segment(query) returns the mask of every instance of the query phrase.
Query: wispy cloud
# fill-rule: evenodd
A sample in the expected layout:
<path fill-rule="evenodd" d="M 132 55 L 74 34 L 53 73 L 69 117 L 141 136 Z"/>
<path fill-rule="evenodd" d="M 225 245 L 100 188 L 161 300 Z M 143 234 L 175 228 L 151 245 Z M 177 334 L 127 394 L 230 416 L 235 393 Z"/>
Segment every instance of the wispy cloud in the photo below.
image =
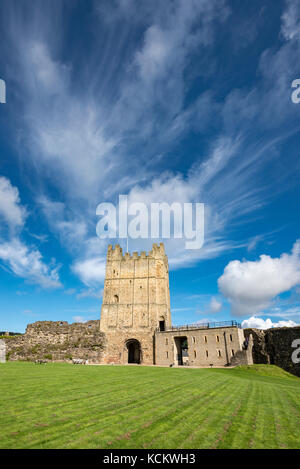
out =
<path fill-rule="evenodd" d="M 9 241 L 0 243 L 0 259 L 9 270 L 10 271 L 17 276 L 23 278 L 30 283 L 37 284 L 44 288 L 56 288 L 61 286 L 58 272 L 59 266 L 54 267 L 48 266 L 43 262 L 41 253 L 37 249 L 28 247 L 17 238 L 14 238 Z"/>
<path fill-rule="evenodd" d="M 11 229 L 19 228 L 23 226 L 26 218 L 27 212 L 25 208 L 20 203 L 19 191 L 16 187 L 12 186 L 11 182 L 6 178 L 0 175 L 0 216 L 3 222 L 8 224 Z"/>
<path fill-rule="evenodd" d="M 281 169 L 276 187 L 260 176 L 267 167 L 272 175 L 273 163 L 278 157 L 280 144 L 298 129 L 294 119 L 296 111 L 289 99 L 290 78 L 297 72 L 297 60 L 300 50 L 297 40 L 298 14 L 297 2 L 289 1 L 282 17 L 281 32 L 276 46 L 261 53 L 257 65 L 257 79 L 254 85 L 226 90 L 208 66 L 209 60 L 193 71 L 193 61 L 210 52 L 216 43 L 221 26 L 230 18 L 231 11 L 226 1 L 194 0 L 139 2 L 131 0 L 120 0 L 115 2 L 94 2 L 90 15 L 97 27 L 89 32 L 93 38 L 90 49 L 85 51 L 84 61 L 79 60 L 73 50 L 66 55 L 64 45 L 66 31 L 64 11 L 71 12 L 67 2 L 32 2 L 32 19 L 29 23 L 25 3 L 8 2 L 3 30 L 10 52 L 7 61 L 13 72 L 11 78 L 16 86 L 15 101 L 21 111 L 15 118 L 20 129 L 19 150 L 36 176 L 37 184 L 31 184 L 34 199 L 47 222 L 49 229 L 72 255 L 71 269 L 88 288 L 96 288 L 103 282 L 106 243 L 95 238 L 95 206 L 108 197 L 115 201 L 118 193 L 128 193 L 129 201 L 150 202 L 205 202 L 205 242 L 201 251 L 188 252 L 180 240 L 166 241 L 171 268 L 189 266 L 201 260 L 216 257 L 227 251 L 247 246 L 250 238 L 239 235 L 239 228 L 278 194 L 283 186 L 282 182 L 299 163 Z M 7 186 L 2 188 L 15 210 L 7 209 L 11 224 L 22 227 L 27 211 L 18 207 L 18 193 Z M 199 152 L 191 157 L 180 149 L 179 141 L 192 135 L 199 137 Z M 191 101 L 190 96 L 195 94 L 195 72 L 197 81 L 210 74 L 210 80 L 203 82 L 201 92 Z M 25 257 L 30 255 L 30 247 L 14 244 L 9 252 L 22 251 Z M 134 249 L 150 249 L 152 241 L 135 240 Z M 8 267 L 22 273 L 13 256 Z M 180 170 L 171 165 L 173 157 L 185 167 Z M 56 271 L 50 269 L 47 274 L 55 282 Z M 250 251 L 261 236 L 259 232 L 249 247 Z M 252 30 L 247 42 L 252 41 L 258 31 Z M 31 257 L 41 260 L 35 249 Z M 172 151 L 169 166 L 164 162 Z M 208 136 L 200 138 L 209 129 Z"/>
<path fill-rule="evenodd" d="M 61 286 L 58 273 L 59 266 L 55 266 L 53 261 L 49 266 L 43 261 L 42 254 L 35 246 L 29 245 L 22 241 L 21 236 L 27 214 L 26 210 L 21 204 L 18 189 L 12 185 L 10 181 L 4 177 L 0 177 L 0 214 L 2 217 L 2 230 L 0 238 L 0 260 L 5 268 L 15 275 L 22 278 L 31 283 L 37 284 L 44 288 L 56 288 Z"/>

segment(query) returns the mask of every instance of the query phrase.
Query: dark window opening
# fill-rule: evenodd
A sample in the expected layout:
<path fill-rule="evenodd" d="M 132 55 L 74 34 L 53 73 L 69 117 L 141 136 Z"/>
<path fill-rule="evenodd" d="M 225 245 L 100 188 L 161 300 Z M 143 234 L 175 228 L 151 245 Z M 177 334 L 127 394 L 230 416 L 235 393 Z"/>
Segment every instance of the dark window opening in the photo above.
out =
<path fill-rule="evenodd" d="M 165 321 L 163 320 L 164 321 L 159 321 L 159 330 L 161 331 L 165 331 Z"/>

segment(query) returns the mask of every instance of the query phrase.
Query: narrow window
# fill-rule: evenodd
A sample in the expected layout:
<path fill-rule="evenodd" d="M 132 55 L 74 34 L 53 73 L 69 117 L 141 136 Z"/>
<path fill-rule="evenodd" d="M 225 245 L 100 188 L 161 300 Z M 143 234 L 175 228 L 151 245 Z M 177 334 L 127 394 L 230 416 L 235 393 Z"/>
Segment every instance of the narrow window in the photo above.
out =
<path fill-rule="evenodd" d="M 194 336 L 193 338 L 193 343 L 197 342 L 196 341 L 196 338 Z"/>
<path fill-rule="evenodd" d="M 234 350 L 232 350 L 232 356 L 234 356 Z"/>
<path fill-rule="evenodd" d="M 218 350 L 217 353 L 218 353 L 218 357 L 221 357 L 221 350 Z"/>
<path fill-rule="evenodd" d="M 206 356 L 208 359 L 208 350 L 206 350 Z"/>
<path fill-rule="evenodd" d="M 166 342 L 165 340 L 166 345 L 168 345 L 168 338 L 166 338 Z"/>
<path fill-rule="evenodd" d="M 196 350 L 194 350 L 194 358 L 196 358 Z"/>
<path fill-rule="evenodd" d="M 216 337 L 216 342 L 220 343 L 218 342 L 220 342 L 220 338 L 218 334 Z"/>
<path fill-rule="evenodd" d="M 205 336 L 204 339 L 205 343 L 207 343 L 207 336 Z"/>
<path fill-rule="evenodd" d="M 166 351 L 166 358 L 168 358 L 168 351 Z"/>
<path fill-rule="evenodd" d="M 232 334 L 230 334 L 230 341 L 232 342 L 233 341 Z"/>

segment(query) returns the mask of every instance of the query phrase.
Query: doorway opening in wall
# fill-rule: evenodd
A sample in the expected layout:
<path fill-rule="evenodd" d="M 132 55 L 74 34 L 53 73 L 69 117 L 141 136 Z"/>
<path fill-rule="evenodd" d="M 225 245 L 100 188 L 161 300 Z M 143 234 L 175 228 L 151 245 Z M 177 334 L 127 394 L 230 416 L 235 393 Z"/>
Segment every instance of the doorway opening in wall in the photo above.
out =
<path fill-rule="evenodd" d="M 140 342 L 135 339 L 131 339 L 126 342 L 126 345 L 128 353 L 128 364 L 132 363 L 139 364 L 141 363 L 141 349 Z"/>
<path fill-rule="evenodd" d="M 189 361 L 188 348 L 188 343 L 187 338 L 188 337 L 185 336 L 181 337 L 174 337 L 175 347 L 174 346 L 175 358 L 175 364 L 179 366 L 188 365 Z"/>
<path fill-rule="evenodd" d="M 165 322 L 164 320 L 160 320 L 159 323 L 159 330 L 161 331 L 165 331 Z"/>

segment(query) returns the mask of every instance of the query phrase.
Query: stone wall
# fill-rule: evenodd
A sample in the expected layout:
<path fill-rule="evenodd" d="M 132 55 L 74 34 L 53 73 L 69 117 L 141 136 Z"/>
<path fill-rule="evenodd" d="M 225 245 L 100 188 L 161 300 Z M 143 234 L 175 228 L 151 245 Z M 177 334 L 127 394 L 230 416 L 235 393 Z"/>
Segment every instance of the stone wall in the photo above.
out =
<path fill-rule="evenodd" d="M 0 363 L 5 363 L 6 361 L 6 345 L 4 340 L 0 340 Z"/>
<path fill-rule="evenodd" d="M 220 327 L 222 328 L 202 329 L 173 330 L 155 333 L 155 364 L 164 365 L 178 364 L 180 348 L 180 342 L 186 338 L 188 347 L 188 363 L 192 366 L 201 366 L 208 367 L 212 364 L 214 366 L 224 366 L 230 364 L 233 357 L 237 356 L 235 361 L 235 365 L 244 363 L 251 364 L 252 360 L 251 351 L 247 353 L 243 351 L 243 347 L 244 337 L 243 330 L 237 327 Z M 249 346 L 249 350 L 251 350 L 252 342 Z"/>
<path fill-rule="evenodd" d="M 254 329 L 245 329 L 244 331 L 245 337 L 247 337 L 251 334 L 253 338 L 253 359 L 254 363 L 267 364 L 271 363 L 270 362 L 270 361 L 268 353 L 266 349 L 265 336 L 265 332 L 264 330 Z"/>
<path fill-rule="evenodd" d="M 245 336 L 252 334 L 254 342 L 253 347 L 253 359 L 254 363 L 274 364 L 295 375 L 300 377 L 300 363 L 294 363 L 291 356 L 296 349 L 292 347 L 293 340 L 300 339 L 300 326 L 288 327 L 274 328 L 266 330 L 250 329 L 244 329 Z M 300 358 L 300 353 L 298 355 Z"/>
<path fill-rule="evenodd" d="M 231 358 L 230 363 L 231 366 L 250 365 L 254 364 L 253 359 L 253 337 L 251 333 L 247 338 L 246 343 L 247 341 L 247 344 L 243 343 L 243 345 L 242 350 L 238 350 Z"/>
<path fill-rule="evenodd" d="M 38 359 L 45 359 L 57 361 L 69 361 L 76 358 L 88 359 L 90 363 L 99 363 L 101 360 L 102 352 L 105 342 L 105 335 L 99 331 L 99 321 L 91 321 L 84 323 L 78 323 L 68 324 L 67 322 L 39 321 L 27 326 L 25 334 L 12 337 L 3 338 L 7 347 L 6 353 L 8 360 L 23 360 L 34 361 Z"/>
<path fill-rule="evenodd" d="M 154 364 L 153 349 L 154 332 L 162 322 L 165 328 L 171 326 L 168 259 L 165 253 L 163 242 L 158 245 L 154 243 L 151 251 L 147 254 L 143 252 L 123 255 L 122 248 L 117 244 L 114 249 L 111 244 L 108 247 L 102 309 L 101 310 L 100 330 L 105 333 L 107 340 L 107 345 L 103 354 L 103 363 L 128 363 L 128 344 L 135 339 L 140 351 L 138 362 L 144 364 Z"/>

